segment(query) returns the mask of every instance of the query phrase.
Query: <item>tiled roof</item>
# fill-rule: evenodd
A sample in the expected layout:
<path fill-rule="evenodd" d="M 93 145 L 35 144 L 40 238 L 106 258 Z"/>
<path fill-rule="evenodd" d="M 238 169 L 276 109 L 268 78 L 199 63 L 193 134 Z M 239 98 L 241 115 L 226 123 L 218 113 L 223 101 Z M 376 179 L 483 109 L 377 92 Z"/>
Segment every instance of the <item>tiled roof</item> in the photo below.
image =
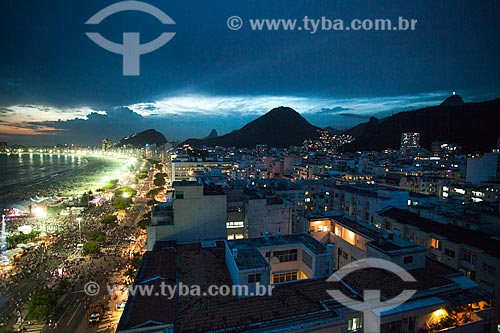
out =
<path fill-rule="evenodd" d="M 342 283 L 331 283 L 321 279 L 312 279 L 274 285 L 271 296 L 237 298 L 232 296 L 177 296 L 170 300 L 166 297 L 130 297 L 117 330 L 123 330 L 146 325 L 174 323 L 174 332 L 242 332 L 257 329 L 261 332 L 278 327 L 286 329 L 287 325 L 302 324 L 313 321 L 331 321 L 343 324 L 338 312 L 343 307 L 333 300 L 326 291 L 338 289 L 347 296 L 353 296 L 353 291 L 362 296 L 364 288 L 382 289 L 384 297 L 393 297 L 400 292 L 402 288 L 416 289 L 422 292 L 418 297 L 451 295 L 446 300 L 453 304 L 462 303 L 462 298 L 453 296 L 461 288 L 447 277 L 459 273 L 433 260 L 428 260 L 425 268 L 409 271 L 417 279 L 417 283 L 405 283 L 393 274 L 377 269 L 368 270 L 364 275 L 354 272 L 345 277 Z M 148 253 L 138 276 L 144 277 L 156 274 L 157 265 L 169 265 L 177 268 L 178 282 L 188 286 L 199 285 L 202 291 L 206 291 L 210 285 L 232 285 L 225 263 L 225 243 L 218 241 L 216 247 L 202 248 L 200 244 L 189 244 L 175 245 L 175 251 L 166 243 L 155 248 L 157 254 Z M 148 282 L 158 287 L 160 279 Z M 474 293 L 487 299 L 489 295 Z M 172 273 L 168 268 L 165 275 Z"/>
<path fill-rule="evenodd" d="M 344 278 L 344 281 L 359 294 L 362 295 L 364 290 L 370 290 L 380 289 L 382 298 L 387 299 L 393 298 L 406 289 L 421 291 L 422 292 L 431 289 L 440 289 L 438 288 L 454 284 L 452 281 L 442 276 L 433 273 L 426 269 L 420 269 L 410 270 L 409 272 L 416 280 L 416 282 L 405 282 L 396 275 L 382 269 L 368 268 L 367 269 L 359 270 L 350 274 Z"/>
<path fill-rule="evenodd" d="M 171 324 L 174 322 L 176 313 L 176 298 L 169 299 L 161 295 L 142 295 L 138 292 L 134 295 L 129 294 L 125 309 L 120 319 L 118 330 L 129 329 L 145 325 L 149 322 L 153 322 L 157 324 Z M 136 287 L 140 285 L 145 287 L 152 286 L 154 292 L 161 292 L 161 284 L 174 287 L 176 284 L 176 253 L 174 248 L 166 249 L 159 248 L 157 251 L 147 252 L 144 256 L 135 278 L 134 284 Z"/>
<path fill-rule="evenodd" d="M 142 283 L 157 277 L 165 280 L 169 280 L 175 282 L 176 272 L 176 256 L 175 249 L 173 248 L 169 250 L 167 249 L 161 251 L 147 252 L 143 257 L 142 261 L 135 278 L 135 283 Z"/>

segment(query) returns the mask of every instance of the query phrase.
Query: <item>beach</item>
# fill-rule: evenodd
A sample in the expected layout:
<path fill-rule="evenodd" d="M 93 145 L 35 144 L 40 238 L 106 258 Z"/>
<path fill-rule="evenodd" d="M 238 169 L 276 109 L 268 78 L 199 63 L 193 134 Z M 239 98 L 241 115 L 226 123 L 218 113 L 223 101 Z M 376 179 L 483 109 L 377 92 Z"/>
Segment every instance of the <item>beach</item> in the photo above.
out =
<path fill-rule="evenodd" d="M 33 198 L 39 198 L 56 196 L 60 197 L 73 196 L 90 190 L 94 192 L 112 179 L 118 179 L 128 172 L 129 158 L 125 157 L 118 157 L 87 155 L 73 155 L 23 154 L 8 157 L 14 160 L 6 160 L 8 156 L 4 154 L 0 160 L 0 167 L 2 171 L 2 182 L 0 188 L 0 208 L 23 206 Z M 20 163 L 24 159 L 30 159 L 34 162 Z"/>

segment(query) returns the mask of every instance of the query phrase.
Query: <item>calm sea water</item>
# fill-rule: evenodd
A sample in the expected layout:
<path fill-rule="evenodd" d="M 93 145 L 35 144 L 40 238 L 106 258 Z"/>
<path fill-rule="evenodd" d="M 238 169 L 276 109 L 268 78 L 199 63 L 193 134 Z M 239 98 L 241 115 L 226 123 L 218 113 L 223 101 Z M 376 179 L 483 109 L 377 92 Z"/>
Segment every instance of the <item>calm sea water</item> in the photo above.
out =
<path fill-rule="evenodd" d="M 0 154 L 0 207 L 5 206 L 9 203 L 14 203 L 37 196 L 46 196 L 66 194 L 77 191 L 83 191 L 89 189 L 95 190 L 109 173 L 120 166 L 120 162 L 103 158 L 82 156 L 39 154 L 14 154 L 8 155 Z"/>
<path fill-rule="evenodd" d="M 26 185 L 32 185 L 37 183 L 46 181 L 51 177 L 56 177 L 77 167 L 83 166 L 87 163 L 86 159 L 79 157 L 65 155 L 21 154 L 13 154 L 9 155 L 0 155 L 0 193 L 3 193 L 19 189 Z"/>

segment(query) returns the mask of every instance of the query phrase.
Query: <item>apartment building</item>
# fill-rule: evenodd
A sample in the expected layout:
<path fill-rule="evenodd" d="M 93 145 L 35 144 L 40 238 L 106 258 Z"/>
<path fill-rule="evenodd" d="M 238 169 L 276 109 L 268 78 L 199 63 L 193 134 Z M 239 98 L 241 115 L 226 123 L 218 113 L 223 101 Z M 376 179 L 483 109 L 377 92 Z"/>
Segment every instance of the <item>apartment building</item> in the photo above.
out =
<path fill-rule="evenodd" d="M 292 204 L 286 200 L 279 198 L 275 195 L 263 195 L 262 193 L 255 191 L 247 191 L 245 198 L 245 225 L 247 228 L 248 237 L 253 238 L 262 236 L 265 232 L 269 232 L 273 234 L 279 233 L 287 235 L 292 233 Z"/>
<path fill-rule="evenodd" d="M 427 256 L 427 250 L 424 246 L 418 245 L 411 241 L 400 237 L 391 231 L 380 229 L 366 223 L 356 221 L 339 213 L 327 212 L 309 216 L 309 222 L 311 235 L 322 242 L 334 244 L 335 252 L 335 270 L 339 269 L 352 262 L 367 258 L 380 258 L 396 264 L 409 272 L 421 272 L 430 268 L 444 270 L 449 266 Z M 417 332 L 416 328 L 420 327 L 428 332 L 447 328 L 447 332 L 474 332 L 471 327 L 463 327 L 459 329 L 459 325 L 455 322 L 455 327 L 444 327 L 438 317 L 442 311 L 448 315 L 448 311 L 452 312 L 457 310 L 443 304 L 443 308 L 427 314 L 425 309 L 418 310 L 413 308 L 413 313 L 421 312 L 419 316 L 395 321 L 382 326 L 382 332 Z M 472 314 L 466 314 L 477 319 L 476 332 L 491 332 L 494 313 L 491 300 L 493 296 L 492 289 L 473 282 L 469 279 L 467 274 L 451 268 L 448 278 L 458 283 L 472 285 L 480 296 L 490 292 L 490 299 L 482 305 L 487 304 L 488 313 L 483 316 L 476 317 Z M 365 283 L 362 279 L 355 283 Z M 374 270 L 371 274 L 377 274 Z"/>
<path fill-rule="evenodd" d="M 226 175 L 230 175 L 233 166 L 233 162 L 219 161 L 190 161 L 179 159 L 175 159 L 170 163 L 171 178 L 172 182 L 177 181 L 187 181 L 195 179 L 198 172 L 203 171 L 210 169 L 219 169 L 222 173 Z"/>
<path fill-rule="evenodd" d="M 429 257 L 442 263 L 447 266 L 464 272 L 465 276 L 478 283 L 488 289 L 497 293 L 496 303 L 498 308 L 500 284 L 500 240 L 478 230 L 472 230 L 449 224 L 439 223 L 429 219 L 423 218 L 416 214 L 408 211 L 395 208 L 390 208 L 380 212 L 378 220 L 382 229 L 387 230 L 425 248 Z M 497 312 L 497 320 L 500 319 Z"/>
<path fill-rule="evenodd" d="M 253 293 L 256 282 L 265 285 L 322 277 L 327 277 L 333 273 L 333 246 L 323 244 L 308 234 L 280 235 L 273 236 L 266 233 L 263 237 L 225 241 L 226 251 L 226 265 L 234 285 L 247 285 Z"/>
<path fill-rule="evenodd" d="M 193 242 L 212 239 L 226 239 L 227 235 L 226 226 L 227 203 L 225 194 L 223 194 L 220 188 L 215 187 L 204 184 L 200 181 L 182 181 L 173 183 L 174 195 L 172 202 L 160 204 L 152 209 L 152 225 L 147 227 L 147 239 L 146 246 L 147 250 L 152 250 L 156 241 L 163 239 L 175 239 L 180 242 Z"/>
<path fill-rule="evenodd" d="M 382 209 L 391 206 L 400 208 L 404 208 L 408 207 L 409 191 L 375 184 L 359 183 L 352 184 L 347 183 L 337 184 L 333 184 L 329 186 L 324 186 L 325 192 L 325 210 L 333 210 L 340 211 L 356 220 L 373 224 L 376 213 Z"/>
<path fill-rule="evenodd" d="M 468 277 L 477 282 L 487 284 L 493 289 L 500 277 L 500 241 L 483 232 L 449 224 L 445 224 L 421 217 L 417 214 L 408 211 L 395 208 L 390 208 L 380 212 L 378 220 L 382 229 L 390 231 L 399 236 L 426 248 L 428 256 L 453 268 L 463 271 Z"/>
<path fill-rule="evenodd" d="M 140 293 L 130 294 L 117 328 L 119 333 L 210 332 L 297 332 L 340 333 L 363 332 L 363 313 L 348 308 L 331 298 L 327 291 L 334 289 L 351 298 L 361 301 L 365 289 L 380 289 L 382 300 L 390 300 L 409 285 L 394 274 L 378 269 L 364 268 L 350 274 L 339 283 L 326 282 L 324 277 L 332 271 L 333 249 L 306 234 L 298 235 L 238 240 L 180 244 L 173 241 L 158 241 L 144 256 L 134 282 L 134 287 L 151 288 L 157 292 L 161 285 L 197 287 L 200 292 L 173 297 L 156 297 Z M 414 333 L 418 332 L 475 333 L 492 332 L 491 294 L 456 271 L 430 259 L 423 264 L 418 259 L 413 263 L 414 267 L 408 271 L 417 280 L 410 286 L 417 290 L 413 297 L 401 306 L 392 309 L 385 307 L 371 309 L 381 319 L 381 333 Z M 213 296 L 203 295 L 214 286 L 241 291 L 247 286 L 248 294 L 229 294 Z M 252 295 L 251 291 L 256 291 L 257 284 L 272 287 L 272 292 L 259 296 Z M 388 247 L 383 251 L 393 251 Z"/>

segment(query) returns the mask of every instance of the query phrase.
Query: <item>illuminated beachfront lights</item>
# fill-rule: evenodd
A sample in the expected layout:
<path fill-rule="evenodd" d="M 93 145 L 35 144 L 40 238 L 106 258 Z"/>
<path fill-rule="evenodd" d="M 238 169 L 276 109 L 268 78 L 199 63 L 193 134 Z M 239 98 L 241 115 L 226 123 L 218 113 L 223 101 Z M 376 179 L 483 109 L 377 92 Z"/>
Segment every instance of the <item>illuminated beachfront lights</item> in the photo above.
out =
<path fill-rule="evenodd" d="M 33 211 L 34 216 L 38 218 L 44 218 L 48 215 L 47 214 L 46 210 L 42 207 L 35 207 Z"/>

